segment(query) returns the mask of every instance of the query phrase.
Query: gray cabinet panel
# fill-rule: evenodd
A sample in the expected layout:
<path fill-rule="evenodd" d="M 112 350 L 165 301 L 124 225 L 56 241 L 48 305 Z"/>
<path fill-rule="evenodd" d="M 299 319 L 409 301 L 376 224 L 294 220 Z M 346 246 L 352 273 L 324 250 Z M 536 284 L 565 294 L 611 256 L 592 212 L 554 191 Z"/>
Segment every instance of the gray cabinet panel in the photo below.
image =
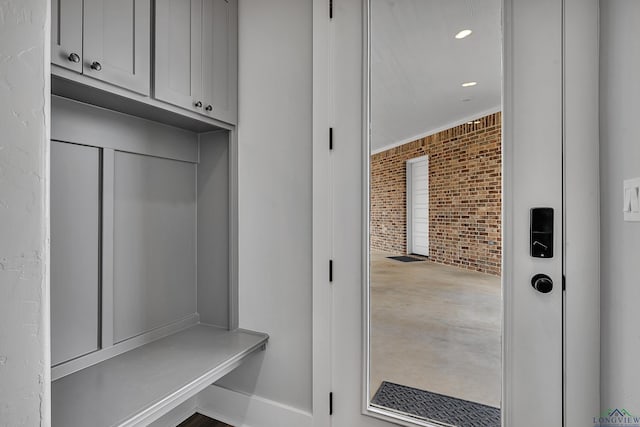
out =
<path fill-rule="evenodd" d="M 169 158 L 191 162 L 198 160 L 197 134 L 189 131 L 109 110 L 78 102 L 63 97 L 51 96 L 51 134 L 53 139 L 136 153 Z"/>
<path fill-rule="evenodd" d="M 237 0 L 203 0 L 202 13 L 203 20 L 202 29 L 202 90 L 204 101 L 205 113 L 220 120 L 235 124 L 237 117 L 237 33 L 238 29 Z M 211 110 L 207 112 L 207 106 L 211 106 Z"/>
<path fill-rule="evenodd" d="M 195 111 L 202 112 L 202 107 L 196 107 L 197 101 L 203 102 L 201 98 L 202 72 L 201 54 L 202 0 L 156 0 L 155 17 L 156 30 L 155 35 L 155 97 L 160 100 Z"/>
<path fill-rule="evenodd" d="M 52 364 L 54 365 L 97 350 L 99 346 L 99 233 L 100 203 L 99 152 L 97 148 L 62 143 L 53 141 L 51 145 L 51 330 Z"/>
<path fill-rule="evenodd" d="M 114 217 L 114 341 L 119 342 L 176 321 L 196 312 L 196 164 L 121 152 L 115 152 Z"/>
<path fill-rule="evenodd" d="M 226 131 L 200 135 L 200 161 L 198 165 L 198 248 L 197 253 L 198 311 L 202 322 L 226 328 L 230 327 L 229 316 L 229 256 L 229 232 L 230 228 L 229 207 L 229 135 Z"/>
<path fill-rule="evenodd" d="M 83 70 L 84 74 L 146 95 L 150 94 L 151 28 L 150 22 L 151 12 L 150 0 L 84 0 L 84 47 Z M 100 63 L 100 69 L 92 68 L 93 62 Z"/>
<path fill-rule="evenodd" d="M 82 14 L 83 6 L 83 0 L 51 0 L 51 61 L 55 64 L 77 72 L 82 72 L 82 36 L 83 18 Z"/>
<path fill-rule="evenodd" d="M 235 123 L 237 119 L 237 0 L 157 0 L 155 38 L 156 46 L 155 69 L 155 98 L 189 109 L 228 123 Z"/>

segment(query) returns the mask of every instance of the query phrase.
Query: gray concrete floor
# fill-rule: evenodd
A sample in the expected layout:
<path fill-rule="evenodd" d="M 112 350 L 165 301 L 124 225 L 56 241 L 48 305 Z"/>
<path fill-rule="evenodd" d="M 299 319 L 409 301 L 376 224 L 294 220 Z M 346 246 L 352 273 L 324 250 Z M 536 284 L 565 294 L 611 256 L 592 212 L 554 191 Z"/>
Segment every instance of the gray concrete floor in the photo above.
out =
<path fill-rule="evenodd" d="M 370 388 L 372 397 L 383 380 L 498 407 L 501 399 L 501 286 L 499 277 L 453 267 L 436 264 L 428 261 L 407 263 L 386 259 L 392 254 L 373 252 L 371 256 L 371 353 Z"/>

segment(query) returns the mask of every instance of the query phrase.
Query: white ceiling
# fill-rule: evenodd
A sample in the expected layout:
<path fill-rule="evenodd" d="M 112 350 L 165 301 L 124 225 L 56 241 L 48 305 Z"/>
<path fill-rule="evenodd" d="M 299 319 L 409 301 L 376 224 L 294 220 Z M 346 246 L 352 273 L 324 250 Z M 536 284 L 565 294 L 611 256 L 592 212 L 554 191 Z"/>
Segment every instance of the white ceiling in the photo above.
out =
<path fill-rule="evenodd" d="M 501 0 L 371 0 L 371 113 L 372 151 L 430 133 L 488 112 L 498 112 L 501 102 Z M 455 34 L 464 29 L 470 29 L 474 32 L 465 39 L 455 39 Z M 461 83 L 477 80 L 476 87 L 462 88 Z"/>

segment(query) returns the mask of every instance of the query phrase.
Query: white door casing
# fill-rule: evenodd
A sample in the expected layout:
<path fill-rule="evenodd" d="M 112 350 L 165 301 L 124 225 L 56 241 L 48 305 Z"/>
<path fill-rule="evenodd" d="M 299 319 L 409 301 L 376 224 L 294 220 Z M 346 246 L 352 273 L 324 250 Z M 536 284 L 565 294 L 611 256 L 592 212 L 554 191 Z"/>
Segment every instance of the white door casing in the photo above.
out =
<path fill-rule="evenodd" d="M 565 240 L 565 273 L 566 281 L 565 304 L 565 409 L 565 427 L 580 427 L 591 424 L 595 415 L 599 413 L 600 399 L 600 240 L 599 105 L 599 0 L 564 0 L 564 102 Z"/>
<path fill-rule="evenodd" d="M 429 256 L 429 177 L 428 156 L 423 156 L 411 159 L 406 162 L 406 177 L 407 243 L 407 252 L 425 256 Z"/>
<path fill-rule="evenodd" d="M 504 203 L 504 350 L 503 425 L 523 427 L 562 425 L 562 253 L 563 216 L 562 191 L 562 100 L 562 0 L 556 0 L 504 0 Z M 368 116 L 368 104 L 362 101 L 368 87 L 368 71 L 363 72 L 362 54 L 368 47 L 368 40 L 362 41 L 368 13 L 367 0 L 334 1 L 334 16 L 328 28 L 329 52 L 329 124 L 334 130 L 334 148 L 326 165 L 331 174 L 328 196 L 331 212 L 327 222 L 330 232 L 328 257 L 334 259 L 333 282 L 327 308 L 331 318 L 331 390 L 334 396 L 332 425 L 340 427 L 382 426 L 392 419 L 368 407 L 363 384 L 368 376 L 365 358 L 368 343 L 368 300 L 362 296 L 368 292 L 368 249 L 366 221 L 368 210 L 367 162 L 368 152 L 361 142 L 369 129 L 363 123 Z M 552 207 L 555 211 L 555 238 L 556 256 L 552 259 L 534 259 L 529 256 L 529 209 L 536 206 Z M 547 273 L 555 282 L 554 290 L 548 294 L 537 293 L 530 284 L 531 278 L 536 273 Z M 360 266 L 350 262 L 358 252 L 363 262 Z M 408 419 L 393 418 L 393 422 L 407 425 Z"/>

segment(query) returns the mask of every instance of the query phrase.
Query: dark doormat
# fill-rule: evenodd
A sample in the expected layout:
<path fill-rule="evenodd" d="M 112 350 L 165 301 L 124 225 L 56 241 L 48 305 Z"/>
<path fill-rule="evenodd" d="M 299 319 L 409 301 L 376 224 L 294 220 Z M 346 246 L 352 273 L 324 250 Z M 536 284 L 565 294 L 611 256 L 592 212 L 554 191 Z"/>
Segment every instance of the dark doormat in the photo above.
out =
<path fill-rule="evenodd" d="M 373 398 L 371 403 L 388 409 L 426 419 L 448 424 L 459 427 L 501 427 L 501 413 L 499 408 L 489 406 L 439 394 L 393 383 L 383 381 Z"/>
<path fill-rule="evenodd" d="M 410 256 L 405 256 L 407 255 L 403 256 L 394 256 L 388 257 L 386 258 L 390 259 L 403 262 L 409 262 L 424 261 L 425 259 L 426 258 L 421 258 Z"/>

